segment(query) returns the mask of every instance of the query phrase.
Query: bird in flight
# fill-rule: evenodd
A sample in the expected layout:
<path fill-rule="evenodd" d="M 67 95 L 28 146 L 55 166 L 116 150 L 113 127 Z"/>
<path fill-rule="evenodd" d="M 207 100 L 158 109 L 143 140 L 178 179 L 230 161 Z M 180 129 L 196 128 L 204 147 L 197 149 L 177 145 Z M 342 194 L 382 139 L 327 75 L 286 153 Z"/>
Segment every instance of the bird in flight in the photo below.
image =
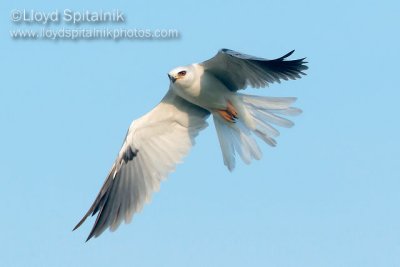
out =
<path fill-rule="evenodd" d="M 129 128 L 121 149 L 101 189 L 91 207 L 74 229 L 78 228 L 90 215 L 98 214 L 94 225 L 86 241 L 101 234 L 108 228 L 112 231 L 116 230 L 123 220 L 129 224 L 134 213 L 140 211 L 145 203 L 150 201 L 153 192 L 158 191 L 160 184 L 189 151 L 195 142 L 195 138 L 199 132 L 208 126 L 207 119 L 212 115 L 220 145 L 224 164 L 231 172 L 235 166 L 235 154 L 239 156 L 248 165 L 253 159 L 260 160 L 262 153 L 255 140 L 255 136 L 272 146 L 276 145 L 275 137 L 280 133 L 273 125 L 290 127 L 294 124 L 283 116 L 289 116 L 301 113 L 300 109 L 290 106 L 297 99 L 293 97 L 268 97 L 243 94 L 237 91 L 250 87 L 256 88 L 265 87 L 272 83 L 301 78 L 307 68 L 305 59 L 287 60 L 294 50 L 279 58 L 270 60 L 248 55 L 227 49 L 221 49 L 214 57 L 201 63 L 178 67 L 167 73 L 170 81 L 168 92 L 155 108 L 140 118 L 133 121 Z"/>

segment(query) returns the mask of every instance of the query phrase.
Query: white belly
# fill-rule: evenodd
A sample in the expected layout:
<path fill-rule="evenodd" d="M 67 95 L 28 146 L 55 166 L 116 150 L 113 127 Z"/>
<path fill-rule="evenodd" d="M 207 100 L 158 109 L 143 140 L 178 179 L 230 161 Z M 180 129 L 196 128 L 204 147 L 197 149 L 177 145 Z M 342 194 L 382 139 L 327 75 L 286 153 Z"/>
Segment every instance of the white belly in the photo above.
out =
<path fill-rule="evenodd" d="M 180 96 L 188 101 L 211 111 L 217 109 L 225 109 L 227 105 L 227 100 L 231 98 L 234 93 L 227 89 L 225 85 L 212 75 L 211 75 L 206 72 L 200 76 L 201 78 L 194 82 L 191 86 L 186 88 L 182 88 L 178 86 L 173 86 L 174 91 Z"/>

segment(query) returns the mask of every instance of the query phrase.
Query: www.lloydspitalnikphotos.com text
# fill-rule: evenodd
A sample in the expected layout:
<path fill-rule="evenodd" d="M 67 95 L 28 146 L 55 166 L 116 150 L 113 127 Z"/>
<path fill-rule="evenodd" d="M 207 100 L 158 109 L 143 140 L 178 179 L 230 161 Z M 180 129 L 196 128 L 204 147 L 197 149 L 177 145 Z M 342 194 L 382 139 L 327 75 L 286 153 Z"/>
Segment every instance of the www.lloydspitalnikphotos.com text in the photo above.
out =
<path fill-rule="evenodd" d="M 114 40 L 121 40 L 125 39 L 132 40 L 136 40 L 140 39 L 149 40 L 165 39 L 168 40 L 180 38 L 180 32 L 176 29 L 167 29 L 163 28 L 151 29 L 143 27 L 128 28 L 117 26 L 126 24 L 126 14 L 119 9 L 94 11 L 92 10 L 84 10 L 78 11 L 70 9 L 43 11 L 31 9 L 15 9 L 10 11 L 10 19 L 14 28 L 9 31 L 11 39 L 30 40 L 79 40 L 86 39 L 95 40 L 99 39 Z M 92 27 L 81 27 L 84 25 L 89 25 Z M 101 26 L 108 25 L 108 27 Z M 36 27 L 40 26 L 43 28 Z"/>

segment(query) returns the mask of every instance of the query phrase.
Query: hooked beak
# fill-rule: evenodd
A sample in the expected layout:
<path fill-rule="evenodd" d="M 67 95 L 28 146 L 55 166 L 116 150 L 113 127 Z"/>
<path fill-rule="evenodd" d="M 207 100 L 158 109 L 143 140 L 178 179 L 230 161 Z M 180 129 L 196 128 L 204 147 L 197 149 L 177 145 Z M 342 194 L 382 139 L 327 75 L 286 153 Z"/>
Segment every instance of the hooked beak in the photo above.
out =
<path fill-rule="evenodd" d="M 168 75 L 168 76 L 171 82 L 174 83 L 176 80 L 177 79 L 173 76 L 169 74 Z"/>

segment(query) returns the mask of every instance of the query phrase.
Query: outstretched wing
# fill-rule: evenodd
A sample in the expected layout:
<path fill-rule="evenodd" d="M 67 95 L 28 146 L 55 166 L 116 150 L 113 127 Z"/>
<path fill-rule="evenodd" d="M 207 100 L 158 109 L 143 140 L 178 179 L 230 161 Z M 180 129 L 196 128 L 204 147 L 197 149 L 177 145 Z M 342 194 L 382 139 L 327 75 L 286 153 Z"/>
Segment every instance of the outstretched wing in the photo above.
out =
<path fill-rule="evenodd" d="M 297 79 L 302 77 L 300 75 L 306 75 L 303 71 L 309 68 L 305 64 L 305 58 L 294 60 L 284 60 L 294 52 L 294 50 L 279 58 L 271 60 L 251 56 L 227 49 L 221 49 L 214 57 L 200 64 L 204 67 L 204 70 L 214 75 L 228 87 L 231 91 L 235 91 L 246 88 L 248 86 L 256 88 L 264 87 L 271 83 L 276 82 L 280 83 L 281 80 Z"/>
<path fill-rule="evenodd" d="M 90 215 L 98 214 L 94 225 L 87 239 L 98 236 L 106 229 L 116 230 L 122 221 L 130 222 L 134 213 L 141 210 L 145 202 L 149 201 L 153 192 L 158 190 L 160 182 L 171 172 L 187 153 L 194 143 L 194 139 L 200 131 L 208 125 L 206 121 L 209 112 L 184 100 L 170 90 L 161 102 L 151 111 L 131 124 L 120 152 L 94 202 L 86 214 L 74 229 L 78 228 L 86 219 Z"/>

